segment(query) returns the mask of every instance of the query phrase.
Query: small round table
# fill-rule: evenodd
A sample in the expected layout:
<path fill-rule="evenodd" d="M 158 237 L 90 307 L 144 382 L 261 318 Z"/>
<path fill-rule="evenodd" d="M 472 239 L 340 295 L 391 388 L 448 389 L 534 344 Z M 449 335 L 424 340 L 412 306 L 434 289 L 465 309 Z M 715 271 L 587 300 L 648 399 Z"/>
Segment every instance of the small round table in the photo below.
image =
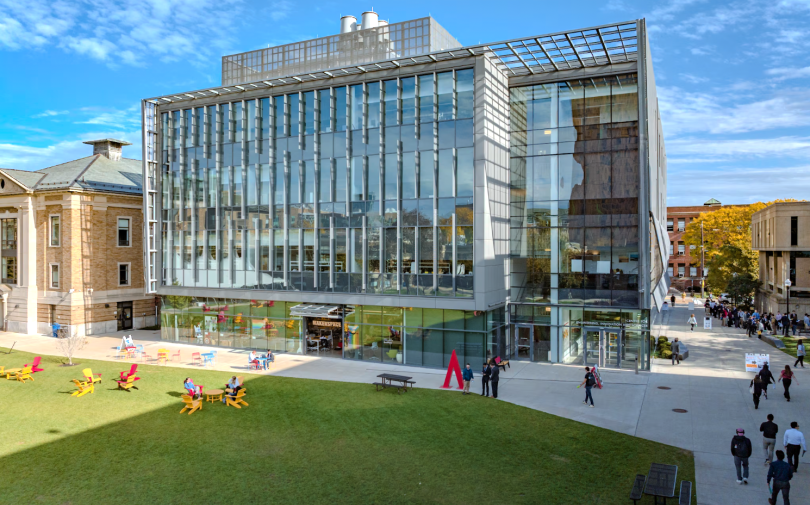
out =
<path fill-rule="evenodd" d="M 221 401 L 224 391 L 220 389 L 213 389 L 203 392 L 206 396 L 206 401 L 213 402 L 215 399 Z"/>

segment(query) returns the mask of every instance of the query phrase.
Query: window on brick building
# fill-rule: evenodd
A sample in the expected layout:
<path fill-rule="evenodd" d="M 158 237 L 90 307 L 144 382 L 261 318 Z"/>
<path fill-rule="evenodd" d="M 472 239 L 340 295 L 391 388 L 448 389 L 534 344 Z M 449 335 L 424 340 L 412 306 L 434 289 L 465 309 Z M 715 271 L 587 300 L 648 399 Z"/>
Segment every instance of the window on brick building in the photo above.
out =
<path fill-rule="evenodd" d="M 130 246 L 130 226 L 131 222 L 130 218 L 118 218 L 118 247 L 126 247 Z"/>
<path fill-rule="evenodd" d="M 683 265 L 679 265 L 678 268 L 678 276 L 680 277 L 684 277 L 685 273 L 685 266 Z"/>
<path fill-rule="evenodd" d="M 669 255 L 673 255 L 674 253 L 674 242 L 671 241 L 669 244 Z"/>
<path fill-rule="evenodd" d="M 50 236 L 49 245 L 52 246 L 60 246 L 60 216 L 50 216 L 50 224 L 49 222 L 50 231 L 49 238 Z"/>
<path fill-rule="evenodd" d="M 673 225 L 673 221 L 672 219 L 668 219 L 667 222 L 667 231 L 674 231 Z"/>
<path fill-rule="evenodd" d="M 678 245 L 678 255 L 684 255 L 685 253 L 685 246 L 684 242 L 680 242 L 679 240 Z"/>
<path fill-rule="evenodd" d="M 697 268 L 695 267 L 690 267 L 690 277 L 696 277 L 697 275 Z"/>
<path fill-rule="evenodd" d="M 53 288 L 58 289 L 60 285 L 60 279 L 59 264 L 50 264 L 50 287 Z"/>
<path fill-rule="evenodd" d="M 674 269 L 673 264 L 670 263 L 668 266 L 668 274 L 671 278 L 674 274 Z"/>
<path fill-rule="evenodd" d="M 678 219 L 678 231 L 684 231 L 685 229 L 685 219 Z"/>
<path fill-rule="evenodd" d="M 130 263 L 119 263 L 119 286 L 126 286 L 130 285 Z"/>

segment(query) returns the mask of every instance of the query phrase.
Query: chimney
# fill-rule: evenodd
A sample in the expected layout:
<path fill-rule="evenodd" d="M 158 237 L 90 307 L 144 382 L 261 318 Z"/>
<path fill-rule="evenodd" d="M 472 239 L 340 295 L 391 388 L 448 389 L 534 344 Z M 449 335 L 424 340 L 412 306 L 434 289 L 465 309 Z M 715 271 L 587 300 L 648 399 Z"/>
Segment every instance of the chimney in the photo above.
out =
<path fill-rule="evenodd" d="M 113 161 L 119 161 L 122 156 L 122 147 L 126 145 L 131 145 L 131 143 L 122 140 L 106 138 L 107 139 L 91 140 L 83 142 L 85 144 L 93 145 L 93 155 L 102 155 Z"/>
<path fill-rule="evenodd" d="M 364 30 L 372 28 L 376 28 L 378 25 L 378 13 L 371 11 L 367 11 L 362 13 L 361 20 L 361 29 Z"/>
<path fill-rule="evenodd" d="M 351 15 L 341 16 L 341 34 L 350 33 L 356 30 L 357 22 L 356 17 Z"/>

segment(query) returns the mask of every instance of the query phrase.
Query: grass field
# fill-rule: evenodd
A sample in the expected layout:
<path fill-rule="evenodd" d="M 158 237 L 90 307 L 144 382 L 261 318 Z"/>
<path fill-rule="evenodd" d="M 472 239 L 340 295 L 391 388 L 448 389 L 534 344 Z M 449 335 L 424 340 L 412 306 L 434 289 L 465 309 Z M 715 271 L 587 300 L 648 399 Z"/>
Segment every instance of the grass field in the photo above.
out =
<path fill-rule="evenodd" d="M 139 365 L 139 391 L 116 391 L 113 378 L 130 364 L 85 360 L 76 367 L 58 367 L 62 359 L 43 356 L 43 372 L 35 374 L 35 382 L 0 381 L 0 503 L 106 504 L 174 503 L 395 504 L 429 503 L 450 504 L 625 504 L 636 473 L 646 473 L 652 461 L 679 465 L 679 478 L 695 481 L 692 453 L 480 396 L 420 389 L 399 396 L 392 390 L 378 392 L 370 385 L 262 376 L 246 377 L 247 407 L 239 410 L 210 402 L 192 415 L 180 415 L 182 382 L 189 375 L 207 389 L 222 388 L 231 373 Z M 104 378 L 93 393 L 80 398 L 71 397 L 72 382 L 87 365 Z M 16 351 L 9 355 L 0 352 L 0 366 L 17 367 L 31 360 L 32 355 Z"/>

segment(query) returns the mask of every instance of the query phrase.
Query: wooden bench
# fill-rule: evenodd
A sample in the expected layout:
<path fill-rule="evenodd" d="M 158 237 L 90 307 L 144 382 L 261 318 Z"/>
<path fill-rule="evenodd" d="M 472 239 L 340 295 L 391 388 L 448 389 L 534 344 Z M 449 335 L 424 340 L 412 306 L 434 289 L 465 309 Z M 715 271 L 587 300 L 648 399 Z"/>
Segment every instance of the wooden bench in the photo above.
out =
<path fill-rule="evenodd" d="M 636 505 L 640 499 L 641 501 L 646 480 L 646 476 L 642 474 L 637 474 L 634 483 L 633 487 L 630 494 L 630 498 Z"/>
<path fill-rule="evenodd" d="M 682 481 L 680 489 L 678 505 L 691 505 L 692 483 L 689 481 Z"/>

